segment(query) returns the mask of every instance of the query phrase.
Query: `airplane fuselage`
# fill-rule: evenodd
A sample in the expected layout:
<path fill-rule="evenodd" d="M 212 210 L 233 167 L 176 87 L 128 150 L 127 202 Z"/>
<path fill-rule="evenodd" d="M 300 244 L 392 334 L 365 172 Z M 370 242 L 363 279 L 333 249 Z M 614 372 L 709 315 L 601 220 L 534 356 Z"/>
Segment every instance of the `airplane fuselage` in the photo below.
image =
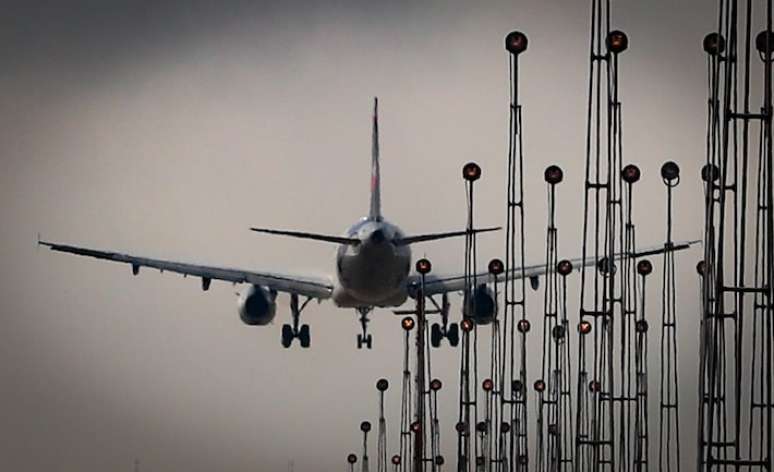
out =
<path fill-rule="evenodd" d="M 386 221 L 364 218 L 347 230 L 346 236 L 360 240 L 360 244 L 339 246 L 336 256 L 336 271 L 337 281 L 332 297 L 337 306 L 350 308 L 371 307 L 390 307 L 402 305 L 407 297 L 407 280 L 411 267 L 411 252 L 409 246 L 394 243 L 404 237 L 403 232 L 396 226 Z"/>

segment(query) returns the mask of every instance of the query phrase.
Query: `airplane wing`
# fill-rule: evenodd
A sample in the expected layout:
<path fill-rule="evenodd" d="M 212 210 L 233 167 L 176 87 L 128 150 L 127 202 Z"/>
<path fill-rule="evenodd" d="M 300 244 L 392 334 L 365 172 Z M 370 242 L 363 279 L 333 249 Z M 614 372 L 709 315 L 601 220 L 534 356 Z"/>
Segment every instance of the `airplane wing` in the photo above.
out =
<path fill-rule="evenodd" d="M 444 276 L 431 274 L 426 275 L 425 282 L 425 292 L 427 296 L 451 292 L 461 292 L 465 290 L 466 283 L 464 274 L 460 274 Z M 545 275 L 548 271 L 544 262 L 543 264 L 527 266 L 523 268 L 517 268 L 505 274 L 498 276 L 498 280 L 502 282 L 506 280 L 517 280 L 523 278 L 529 278 L 533 289 L 537 289 L 538 277 Z M 596 267 L 599 261 L 594 257 L 587 257 L 586 259 L 578 258 L 570 260 L 574 269 L 579 271 L 590 266 Z M 642 248 L 632 255 L 634 259 L 650 255 L 665 253 L 665 245 Z M 408 288 L 409 293 L 413 298 L 419 289 L 421 282 L 421 275 L 415 274 L 409 277 Z M 493 276 L 487 272 L 479 272 L 474 275 L 475 285 L 490 283 Z M 677 251 L 687 249 L 691 246 L 702 241 L 693 241 L 677 242 L 672 244 L 673 250 Z M 623 254 L 616 254 L 615 259 L 620 259 Z"/>
<path fill-rule="evenodd" d="M 289 293 L 317 299 L 325 299 L 330 298 L 333 289 L 332 282 L 321 278 L 301 277 L 272 273 L 256 272 L 239 269 L 224 268 L 140 257 L 121 253 L 98 250 L 44 241 L 38 241 L 39 245 L 47 247 L 55 251 L 129 264 L 131 265 L 133 273 L 137 275 L 141 267 L 147 267 L 157 269 L 162 272 L 167 271 L 173 272 L 187 276 L 201 277 L 203 290 L 208 290 L 211 280 L 221 280 L 234 283 L 247 283 L 263 286 L 281 292 Z"/>

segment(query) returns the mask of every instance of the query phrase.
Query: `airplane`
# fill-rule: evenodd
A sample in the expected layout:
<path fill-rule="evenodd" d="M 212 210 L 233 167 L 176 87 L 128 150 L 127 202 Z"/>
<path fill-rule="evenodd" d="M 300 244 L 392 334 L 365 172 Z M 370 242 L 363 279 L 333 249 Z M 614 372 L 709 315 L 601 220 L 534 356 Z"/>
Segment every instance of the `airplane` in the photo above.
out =
<path fill-rule="evenodd" d="M 55 251 L 130 264 L 134 275 L 138 275 L 142 266 L 201 278 L 201 289 L 208 290 L 213 279 L 249 286 L 239 294 L 238 309 L 241 320 L 247 325 L 264 326 L 272 323 L 276 314 L 276 298 L 280 292 L 289 294 L 292 324 L 283 324 L 281 340 L 282 346 L 288 349 L 296 338 L 303 349 L 311 345 L 309 325 L 300 325 L 300 315 L 310 301 L 331 299 L 338 308 L 354 308 L 358 313 L 362 331 L 357 337 L 357 348 L 372 348 L 372 336 L 367 331 L 368 315 L 376 307 L 385 308 L 400 307 L 409 297 L 416 298 L 420 289 L 421 275 L 411 273 L 411 244 L 499 230 L 501 228 L 485 228 L 406 236 L 396 225 L 385 220 L 381 212 L 378 113 L 378 99 L 374 99 L 371 163 L 371 187 L 369 213 L 345 231 L 343 236 L 252 227 L 253 232 L 326 242 L 337 244 L 335 279 L 253 271 L 162 260 L 38 240 L 38 244 Z M 433 312 L 442 314 L 442 325 L 434 324 L 432 328 L 432 345 L 438 347 L 445 336 L 453 347 L 459 342 L 459 332 L 456 324 L 448 325 L 448 293 L 465 291 L 475 284 L 471 298 L 474 306 L 464 302 L 463 315 L 475 317 L 476 323 L 485 324 L 492 320 L 494 303 L 491 289 L 487 285 L 491 280 L 491 273 L 481 272 L 469 277 L 459 274 L 444 276 L 429 274 L 425 277 L 423 293 L 436 306 Z M 537 289 L 538 277 L 549 272 L 544 264 L 511 269 L 502 279 L 529 278 L 533 289 Z M 640 252 L 637 256 L 664 252 L 661 246 Z M 594 265 L 595 259 L 573 259 L 573 264 Z M 675 250 L 688 248 L 695 241 L 674 244 Z M 442 296 L 440 305 L 433 296 Z"/>

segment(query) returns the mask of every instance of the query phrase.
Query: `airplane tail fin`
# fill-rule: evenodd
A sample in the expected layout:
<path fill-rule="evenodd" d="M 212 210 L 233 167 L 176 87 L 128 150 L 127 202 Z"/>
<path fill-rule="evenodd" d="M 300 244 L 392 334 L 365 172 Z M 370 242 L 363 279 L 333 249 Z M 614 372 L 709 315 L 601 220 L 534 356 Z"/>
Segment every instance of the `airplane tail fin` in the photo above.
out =
<path fill-rule="evenodd" d="M 382 221 L 380 195 L 380 180 L 379 157 L 379 144 L 378 121 L 378 98 L 374 97 L 374 104 L 373 126 L 372 143 L 372 158 L 371 181 L 371 188 L 369 218 L 371 220 L 378 221 Z"/>

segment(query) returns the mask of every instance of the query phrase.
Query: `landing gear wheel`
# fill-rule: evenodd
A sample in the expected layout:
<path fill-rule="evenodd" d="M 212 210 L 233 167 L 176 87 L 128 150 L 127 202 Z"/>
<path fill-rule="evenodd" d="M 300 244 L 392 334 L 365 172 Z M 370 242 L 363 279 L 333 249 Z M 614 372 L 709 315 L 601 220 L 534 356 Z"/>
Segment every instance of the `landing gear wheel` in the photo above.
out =
<path fill-rule="evenodd" d="M 299 294 L 291 294 L 290 299 L 290 305 L 292 321 L 292 325 L 286 324 L 282 325 L 282 344 L 284 348 L 289 348 L 294 338 L 298 338 L 302 348 L 308 348 L 310 345 L 310 330 L 308 325 L 299 325 L 300 321 L 300 315 L 303 310 L 312 299 L 310 296 L 304 302 L 299 304 Z"/>
<path fill-rule="evenodd" d="M 301 327 L 299 332 L 297 336 L 299 338 L 300 344 L 302 348 L 310 348 L 310 332 L 309 325 L 304 324 Z"/>
<path fill-rule="evenodd" d="M 434 323 L 431 328 L 431 343 L 432 347 L 436 348 L 440 347 L 442 338 L 444 337 L 444 333 L 442 331 L 441 327 L 438 323 Z"/>
<path fill-rule="evenodd" d="M 358 334 L 357 338 L 358 348 L 358 349 L 362 349 L 364 344 L 368 349 L 372 349 L 372 335 L 368 334 L 364 336 L 362 334 Z"/>
<path fill-rule="evenodd" d="M 282 339 L 281 343 L 284 348 L 289 348 L 292 343 L 294 336 L 293 330 L 291 326 L 287 324 L 283 324 L 282 329 Z"/>
<path fill-rule="evenodd" d="M 459 343 L 459 325 L 453 322 L 448 328 L 446 335 L 450 345 L 455 348 Z"/>

